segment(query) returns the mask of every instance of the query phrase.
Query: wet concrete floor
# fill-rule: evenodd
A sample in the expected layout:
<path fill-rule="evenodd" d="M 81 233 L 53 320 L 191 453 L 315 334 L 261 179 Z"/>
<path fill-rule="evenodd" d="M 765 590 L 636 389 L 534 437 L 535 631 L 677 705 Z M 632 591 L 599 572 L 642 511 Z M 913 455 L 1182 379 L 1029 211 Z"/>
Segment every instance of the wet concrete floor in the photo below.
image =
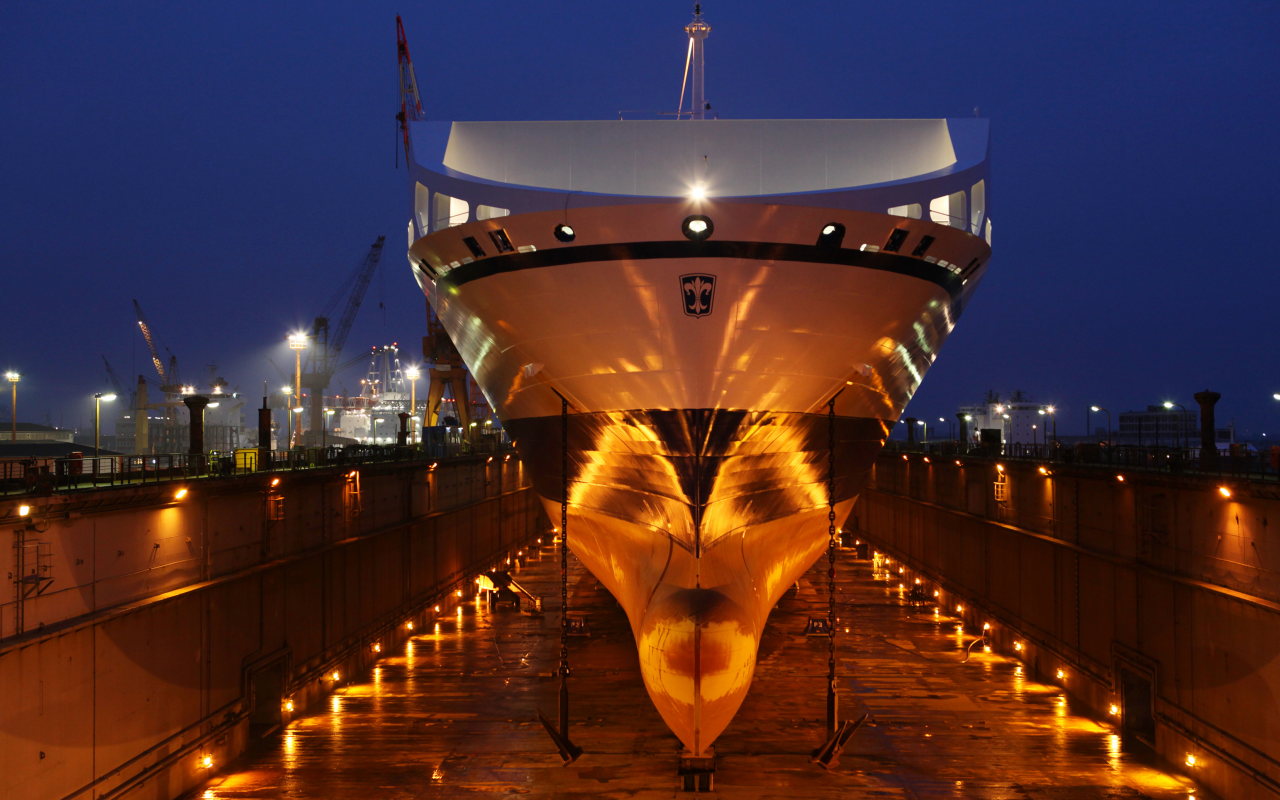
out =
<path fill-rule="evenodd" d="M 500 798 L 654 798 L 680 796 L 676 772 L 680 743 L 667 729 L 643 689 L 634 642 L 623 611 L 574 558 L 570 557 L 570 613 L 588 615 L 591 637 L 570 639 L 572 737 L 587 753 L 566 768 L 535 716 L 538 708 L 555 720 L 559 680 L 540 676 L 554 671 L 559 655 L 559 559 L 548 546 L 516 574 L 517 580 L 546 601 L 546 616 L 527 616 L 505 607 L 492 612 L 472 600 L 451 609 L 378 666 L 251 750 L 190 796 L 194 798 Z M 716 796 L 739 798 L 1014 798 L 1025 800 L 1214 797 L 1163 766 L 1143 744 L 1122 739 L 1108 722 L 1086 716 L 1055 687 L 1026 679 L 1016 662 L 978 647 L 961 663 L 977 631 L 958 632 L 958 620 L 905 604 L 896 577 L 874 579 L 871 561 L 855 561 L 847 550 L 838 564 L 841 613 L 839 648 L 842 717 L 870 712 L 875 721 L 857 732 L 832 772 L 824 771 L 808 759 L 825 734 L 826 639 L 802 636 L 806 618 L 826 614 L 825 557 L 784 597 L 770 617 L 751 694 L 717 744 Z"/>

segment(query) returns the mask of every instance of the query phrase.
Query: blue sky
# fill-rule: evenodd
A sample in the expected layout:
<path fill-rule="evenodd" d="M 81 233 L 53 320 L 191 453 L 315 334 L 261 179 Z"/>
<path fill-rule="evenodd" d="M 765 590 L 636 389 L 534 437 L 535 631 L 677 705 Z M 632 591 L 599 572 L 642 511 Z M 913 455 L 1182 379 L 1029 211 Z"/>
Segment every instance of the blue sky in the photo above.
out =
<path fill-rule="evenodd" d="M 188 377 L 204 375 L 207 363 L 250 394 L 280 379 L 263 354 L 285 366 L 284 334 L 311 319 L 379 234 L 390 244 L 346 351 L 397 341 L 414 353 L 424 329 L 424 304 L 400 251 L 407 208 L 405 171 L 396 169 L 395 13 L 403 14 L 427 113 L 432 119 L 610 119 L 620 109 L 671 109 L 678 98 L 691 2 L 595 2 L 98 4 L 9 4 L 0 14 L 0 149 L 0 248 L 6 311 L 0 366 L 22 370 L 20 418 L 75 426 L 91 419 L 91 394 L 103 387 L 102 353 L 125 379 L 149 368 L 130 300 L 136 298 Z M 1273 40 L 1280 14 L 1275 4 L 1160 2 L 984 3 L 716 2 L 708 2 L 707 94 L 715 109 L 730 118 L 945 117 L 981 113 L 992 120 L 991 210 L 995 254 L 985 283 L 907 412 L 934 420 L 990 390 L 1020 389 L 1064 408 L 1060 433 L 1079 433 L 1087 404 L 1132 409 L 1210 388 L 1223 393 L 1218 419 L 1235 420 L 1243 433 L 1280 435 L 1280 423 L 1276 261 L 1280 50 Z"/>

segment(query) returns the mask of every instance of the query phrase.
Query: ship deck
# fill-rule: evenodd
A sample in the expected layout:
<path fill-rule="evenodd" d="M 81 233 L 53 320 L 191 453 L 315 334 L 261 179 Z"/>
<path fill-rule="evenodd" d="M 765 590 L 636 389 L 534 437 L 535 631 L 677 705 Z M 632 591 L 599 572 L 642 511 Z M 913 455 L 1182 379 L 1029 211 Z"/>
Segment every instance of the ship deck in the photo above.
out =
<path fill-rule="evenodd" d="M 429 798 L 434 797 L 651 798 L 675 796 L 678 742 L 658 715 L 642 685 L 634 640 L 621 608 L 572 558 L 570 608 L 589 616 L 592 636 L 570 640 L 572 738 L 588 752 L 564 768 L 535 716 L 538 707 L 554 719 L 558 682 L 538 675 L 554 670 L 559 651 L 559 565 L 549 547 L 515 577 L 548 602 L 544 618 L 466 605 L 460 619 L 449 613 L 375 668 L 233 763 L 191 798 Z M 824 772 L 807 758 L 824 733 L 826 640 L 801 636 L 807 616 L 826 614 L 824 557 L 774 609 L 762 641 L 755 682 L 737 717 L 718 741 L 717 797 L 795 797 L 1018 798 L 1028 800 L 1110 797 L 1213 798 L 1187 779 L 1164 768 L 1144 744 L 1121 739 L 1107 722 L 1086 716 L 1055 688 L 1016 676 L 1014 661 L 976 646 L 968 663 L 961 663 L 974 632 L 957 635 L 956 620 L 906 606 L 894 581 L 873 579 L 871 565 L 845 552 L 839 565 L 839 592 L 851 603 L 851 635 L 841 635 L 843 713 L 870 712 L 876 721 L 858 731 L 834 771 Z"/>

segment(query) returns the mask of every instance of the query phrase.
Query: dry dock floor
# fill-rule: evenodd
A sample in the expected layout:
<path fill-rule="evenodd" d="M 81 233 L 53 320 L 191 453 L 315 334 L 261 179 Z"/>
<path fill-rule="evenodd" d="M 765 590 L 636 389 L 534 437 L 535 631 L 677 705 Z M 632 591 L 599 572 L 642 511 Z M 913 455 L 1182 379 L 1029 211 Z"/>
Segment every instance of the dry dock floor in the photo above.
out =
<path fill-rule="evenodd" d="M 547 599 L 547 615 L 533 618 L 506 608 L 490 611 L 469 600 L 458 615 L 450 610 L 364 675 L 254 747 L 189 796 L 193 798 L 662 798 L 679 796 L 676 772 L 679 743 L 665 726 L 642 686 L 634 640 L 622 609 L 571 556 L 570 612 L 589 616 L 591 636 L 570 643 L 572 737 L 587 753 L 565 768 L 535 716 L 538 708 L 555 720 L 558 682 L 538 675 L 554 670 L 559 654 L 559 559 L 548 546 L 515 575 L 521 583 Z M 737 798 L 1016 798 L 1020 800 L 1067 800 L 1077 798 L 1213 798 L 1136 744 L 1050 686 L 1018 675 L 1017 662 L 975 646 L 968 663 L 960 663 L 976 631 L 957 633 L 957 619 L 906 606 L 895 580 L 874 579 L 870 561 L 855 561 L 847 550 L 839 561 L 841 716 L 870 712 L 876 723 L 859 729 L 834 770 L 826 772 L 808 760 L 824 733 L 827 640 L 801 636 L 807 617 L 826 614 L 825 556 L 778 605 L 767 626 L 752 690 L 734 721 L 717 742 L 718 768 L 713 796 Z"/>

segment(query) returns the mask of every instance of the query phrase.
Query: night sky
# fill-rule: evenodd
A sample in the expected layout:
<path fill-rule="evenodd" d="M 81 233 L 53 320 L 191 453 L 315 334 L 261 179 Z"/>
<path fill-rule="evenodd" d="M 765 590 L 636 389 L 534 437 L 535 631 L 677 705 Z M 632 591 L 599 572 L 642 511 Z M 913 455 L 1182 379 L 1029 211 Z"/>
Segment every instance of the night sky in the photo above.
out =
<path fill-rule="evenodd" d="M 444 120 L 609 119 L 621 109 L 672 110 L 678 101 L 692 2 L 594 2 L 102 4 L 12 3 L 0 11 L 0 185 L 3 324 L 0 366 L 20 370 L 19 419 L 74 426 L 92 422 L 92 392 L 105 390 L 104 353 L 127 385 L 151 370 L 130 301 L 136 298 L 188 381 L 208 376 L 207 364 L 251 396 L 282 381 L 263 355 L 288 370 L 287 332 L 308 324 L 379 234 L 389 243 L 344 354 L 396 340 L 415 355 L 425 327 L 424 303 L 403 256 L 408 191 L 402 157 L 397 171 L 395 13 L 403 14 L 427 115 Z M 1235 419 L 1241 438 L 1280 437 L 1276 251 L 1280 162 L 1277 3 L 1158 2 L 987 3 L 711 2 L 703 4 L 713 31 L 707 45 L 707 97 L 724 118 L 969 117 L 976 106 L 992 123 L 993 258 L 986 280 L 907 412 L 934 421 L 985 393 L 1019 388 L 1060 408 L 1059 433 L 1082 433 L 1089 403 L 1121 411 L 1171 399 L 1192 406 L 1191 394 L 1206 387 L 1221 392 L 1219 422 Z M 355 394 L 359 369 L 342 376 Z"/>

